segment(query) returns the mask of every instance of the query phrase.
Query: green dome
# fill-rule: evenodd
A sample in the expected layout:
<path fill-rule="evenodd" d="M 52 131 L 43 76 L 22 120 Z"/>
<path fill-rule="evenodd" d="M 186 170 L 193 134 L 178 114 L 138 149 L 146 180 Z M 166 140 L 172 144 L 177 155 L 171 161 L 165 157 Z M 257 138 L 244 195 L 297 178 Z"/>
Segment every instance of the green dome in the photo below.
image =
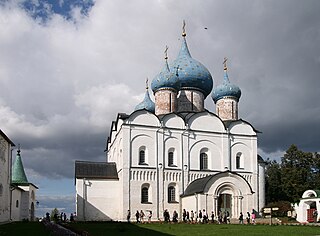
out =
<path fill-rule="evenodd" d="M 17 151 L 16 159 L 13 166 L 12 175 L 12 183 L 17 184 L 24 184 L 28 183 L 28 182 L 24 169 L 22 161 L 20 154 L 20 150 Z"/>

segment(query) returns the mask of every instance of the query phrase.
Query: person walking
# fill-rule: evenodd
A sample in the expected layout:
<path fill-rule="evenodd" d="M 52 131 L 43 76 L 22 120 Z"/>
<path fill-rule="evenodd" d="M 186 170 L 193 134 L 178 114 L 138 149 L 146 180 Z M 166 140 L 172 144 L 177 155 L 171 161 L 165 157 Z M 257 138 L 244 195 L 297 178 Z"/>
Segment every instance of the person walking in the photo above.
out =
<path fill-rule="evenodd" d="M 239 220 L 239 224 L 243 224 L 243 214 L 244 213 L 240 212 Z"/>
<path fill-rule="evenodd" d="M 193 210 L 191 210 L 190 219 L 191 219 L 191 223 L 194 223 L 194 214 Z"/>
<path fill-rule="evenodd" d="M 253 208 L 251 216 L 252 222 L 252 224 L 256 225 L 255 224 L 255 220 L 256 218 L 255 211 Z"/>
<path fill-rule="evenodd" d="M 250 214 L 251 213 L 247 212 L 247 218 L 246 216 L 247 224 L 250 224 Z"/>
<path fill-rule="evenodd" d="M 139 220 L 140 214 L 138 210 L 137 210 L 135 215 L 136 219 L 136 223 L 137 223 L 141 222 Z"/>
<path fill-rule="evenodd" d="M 318 212 L 316 209 L 313 213 L 314 224 L 315 223 L 317 223 L 318 219 L 317 221 L 318 216 Z"/>
<path fill-rule="evenodd" d="M 211 220 L 213 224 L 214 222 L 214 212 L 212 210 L 211 215 Z"/>
<path fill-rule="evenodd" d="M 144 223 L 144 218 L 145 214 L 142 209 L 140 212 L 140 219 L 141 223 Z"/>
<path fill-rule="evenodd" d="M 148 219 L 148 223 L 151 223 L 152 216 L 152 212 L 153 211 L 149 210 Z"/>

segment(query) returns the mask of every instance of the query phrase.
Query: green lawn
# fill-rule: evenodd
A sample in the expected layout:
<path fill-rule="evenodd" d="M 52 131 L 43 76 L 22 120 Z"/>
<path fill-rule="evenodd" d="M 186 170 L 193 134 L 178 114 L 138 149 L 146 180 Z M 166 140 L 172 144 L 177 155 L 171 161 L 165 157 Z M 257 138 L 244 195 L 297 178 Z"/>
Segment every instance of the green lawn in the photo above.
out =
<path fill-rule="evenodd" d="M 4 224 L 0 225 L 0 236 L 21 236 L 25 235 L 40 236 L 46 236 L 51 234 L 45 229 L 44 225 L 38 222 L 14 222 L 12 223 Z"/>
<path fill-rule="evenodd" d="M 160 224 L 156 223 L 148 224 L 136 224 L 101 222 L 93 222 L 83 223 L 77 222 L 79 223 L 69 224 L 69 226 L 79 231 L 83 230 L 88 232 L 90 236 L 115 235 L 120 235 L 141 236 L 146 235 L 150 236 L 154 235 L 158 236 L 173 235 L 190 235 L 194 236 L 217 235 L 222 236 L 226 235 L 235 236 L 249 236 L 253 235 L 257 236 L 268 235 L 276 236 L 281 235 L 296 236 L 320 235 L 320 227 L 314 226 L 297 226 L 275 225 L 272 226 L 268 225 L 223 225 L 209 224 L 205 225 L 201 224 Z"/>
<path fill-rule="evenodd" d="M 76 232 L 87 231 L 92 236 L 108 235 L 115 236 L 119 235 L 138 236 L 151 236 L 188 235 L 197 236 L 214 235 L 225 236 L 223 235 L 232 236 L 256 236 L 269 235 L 276 236 L 280 235 L 297 236 L 320 235 L 320 227 L 316 226 L 296 226 L 276 225 L 272 226 L 266 225 L 225 225 L 209 224 L 205 225 L 201 224 L 161 224 L 157 223 L 147 224 L 133 224 L 110 222 L 85 222 L 87 223 L 78 222 L 68 224 L 67 227 L 75 229 Z M 15 222 L 8 224 L 0 225 L 0 236 L 20 236 L 24 235 L 41 236 L 46 236 L 51 234 L 45 229 L 43 224 L 36 222 Z"/>

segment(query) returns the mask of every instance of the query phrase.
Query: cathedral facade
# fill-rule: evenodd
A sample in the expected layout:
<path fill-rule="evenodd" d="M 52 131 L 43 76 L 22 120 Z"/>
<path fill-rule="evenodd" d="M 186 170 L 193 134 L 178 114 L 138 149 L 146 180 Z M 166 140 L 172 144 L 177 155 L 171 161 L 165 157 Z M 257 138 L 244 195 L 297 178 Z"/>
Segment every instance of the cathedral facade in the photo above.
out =
<path fill-rule="evenodd" d="M 163 220 L 163 214 L 165 210 L 171 212 L 176 211 L 181 214 L 183 210 L 198 212 L 200 211 L 213 212 L 217 216 L 219 211 L 228 212 L 232 218 L 238 218 L 240 213 L 254 210 L 259 211 L 265 204 L 265 193 L 264 162 L 257 152 L 257 131 L 250 123 L 238 118 L 238 103 L 241 96 L 241 89 L 230 82 L 227 71 L 226 58 L 224 62 L 224 74 L 223 83 L 214 88 L 212 76 L 206 67 L 192 57 L 187 46 L 185 31 L 183 29 L 181 49 L 176 59 L 170 65 L 166 53 L 163 67 L 159 74 L 154 78 L 151 84 L 155 102 L 150 99 L 148 84 L 144 99 L 131 114 L 119 113 L 116 120 L 112 122 L 106 148 L 106 162 L 94 162 L 76 161 L 75 166 L 76 202 L 77 220 L 116 220 L 125 221 L 129 211 L 133 217 L 136 211 L 152 212 L 152 220 Z M 204 100 L 210 95 L 216 105 L 216 113 L 211 112 L 205 109 Z"/>

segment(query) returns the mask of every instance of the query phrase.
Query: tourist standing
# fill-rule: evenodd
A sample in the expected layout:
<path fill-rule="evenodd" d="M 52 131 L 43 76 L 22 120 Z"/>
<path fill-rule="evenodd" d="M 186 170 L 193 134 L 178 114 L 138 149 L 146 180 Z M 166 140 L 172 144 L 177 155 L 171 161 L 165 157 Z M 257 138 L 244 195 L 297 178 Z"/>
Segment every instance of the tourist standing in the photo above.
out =
<path fill-rule="evenodd" d="M 152 216 L 152 212 L 153 211 L 149 210 L 148 218 L 148 222 L 151 223 Z"/>
<path fill-rule="evenodd" d="M 316 209 L 313 213 L 314 223 L 317 223 L 318 212 Z"/>
<path fill-rule="evenodd" d="M 213 224 L 214 222 L 214 212 L 212 211 L 211 216 L 211 220 Z"/>
<path fill-rule="evenodd" d="M 252 224 L 255 224 L 255 221 L 256 217 L 254 209 L 253 208 L 251 216 L 252 222 Z"/>
<path fill-rule="evenodd" d="M 191 223 L 195 222 L 194 221 L 194 213 L 192 209 L 191 211 L 190 217 L 191 219 Z"/>
<path fill-rule="evenodd" d="M 239 224 L 243 224 L 243 214 L 244 213 L 240 212 L 239 220 Z"/>
<path fill-rule="evenodd" d="M 137 210 L 135 215 L 136 219 L 136 223 L 139 223 L 139 219 L 140 215 L 139 211 Z"/>
<path fill-rule="evenodd" d="M 247 224 L 250 224 L 250 214 L 251 213 L 247 212 L 247 218 L 246 216 Z"/>
<path fill-rule="evenodd" d="M 201 210 L 199 210 L 198 217 L 198 222 L 202 222 L 202 214 Z"/>
<path fill-rule="evenodd" d="M 186 222 L 186 218 L 187 214 L 186 216 L 186 211 L 184 208 L 183 211 L 182 216 L 183 222 Z"/>
<path fill-rule="evenodd" d="M 144 217 L 145 215 L 142 209 L 140 212 L 140 219 L 141 223 L 144 223 Z"/>
<path fill-rule="evenodd" d="M 222 212 L 223 211 L 219 210 L 218 215 L 218 221 L 220 225 L 222 222 Z"/>
<path fill-rule="evenodd" d="M 178 214 L 175 210 L 173 213 L 173 218 L 172 219 L 174 223 L 178 222 Z"/>

